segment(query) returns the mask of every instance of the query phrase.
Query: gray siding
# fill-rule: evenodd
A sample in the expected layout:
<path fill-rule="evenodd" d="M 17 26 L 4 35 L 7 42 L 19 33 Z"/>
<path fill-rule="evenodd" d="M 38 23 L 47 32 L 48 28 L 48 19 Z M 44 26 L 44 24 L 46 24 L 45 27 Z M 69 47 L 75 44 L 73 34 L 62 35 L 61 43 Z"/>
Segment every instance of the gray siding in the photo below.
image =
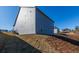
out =
<path fill-rule="evenodd" d="M 19 14 L 17 18 L 17 20 L 14 26 L 14 31 L 15 31 L 20 34 L 22 35 L 23 34 L 45 34 L 52 35 L 54 32 L 54 24 L 53 20 L 52 20 L 47 16 L 40 11 L 40 10 L 36 8 L 22 7 L 21 8 Z"/>
<path fill-rule="evenodd" d="M 35 34 L 36 33 L 35 26 L 35 8 L 29 7 L 21 7 L 18 17 L 16 23 L 14 27 L 14 31 L 15 31 L 20 34 Z"/>
<path fill-rule="evenodd" d="M 36 9 L 36 33 L 39 34 L 45 34 L 52 35 L 54 32 L 54 22 L 51 20 L 46 16 L 38 9 Z"/>

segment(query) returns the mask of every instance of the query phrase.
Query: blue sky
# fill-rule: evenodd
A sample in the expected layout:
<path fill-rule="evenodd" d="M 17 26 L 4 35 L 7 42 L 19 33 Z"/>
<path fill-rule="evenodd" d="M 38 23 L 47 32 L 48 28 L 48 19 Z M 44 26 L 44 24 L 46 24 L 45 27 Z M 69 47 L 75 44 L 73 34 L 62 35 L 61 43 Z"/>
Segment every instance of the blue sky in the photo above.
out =
<path fill-rule="evenodd" d="M 19 7 L 12 6 L 14 7 L 8 6 L 0 6 L 0 29 L 6 29 L 11 30 L 13 28 L 13 24 L 16 18 L 19 8 Z"/>
<path fill-rule="evenodd" d="M 73 29 L 74 27 L 79 25 L 79 7 L 77 6 L 71 7 L 73 6 L 49 6 L 51 7 L 47 6 L 40 6 L 42 7 L 37 7 L 42 11 L 53 20 L 55 21 L 55 25 L 61 29 L 68 28 Z M 11 30 L 13 27 L 13 25 L 15 21 L 17 14 L 19 10 L 19 7 L 15 6 L 14 7 L 12 6 L 13 7 L 9 6 L 5 7 L 7 6 L 1 6 L 0 9 L 0 29 L 6 29 Z"/>
<path fill-rule="evenodd" d="M 75 26 L 79 26 L 79 7 L 77 6 L 49 6 L 51 7 L 47 6 L 45 7 L 39 7 L 42 11 L 52 19 L 55 21 L 55 25 L 61 29 L 67 28 L 74 29 Z"/>

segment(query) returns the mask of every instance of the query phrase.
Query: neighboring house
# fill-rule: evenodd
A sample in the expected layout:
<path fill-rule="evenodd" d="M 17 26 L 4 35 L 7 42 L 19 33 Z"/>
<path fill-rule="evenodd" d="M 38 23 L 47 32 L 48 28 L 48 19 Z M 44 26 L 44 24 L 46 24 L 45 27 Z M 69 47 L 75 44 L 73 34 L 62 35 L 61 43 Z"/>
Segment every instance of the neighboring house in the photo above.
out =
<path fill-rule="evenodd" d="M 59 28 L 55 26 L 54 27 L 54 33 L 56 34 L 60 32 Z"/>
<path fill-rule="evenodd" d="M 40 10 L 36 7 L 20 7 L 20 10 L 19 10 L 17 18 L 14 24 L 14 31 L 21 35 L 24 34 L 45 34 L 52 35 L 54 32 L 54 21 L 51 19 Z"/>

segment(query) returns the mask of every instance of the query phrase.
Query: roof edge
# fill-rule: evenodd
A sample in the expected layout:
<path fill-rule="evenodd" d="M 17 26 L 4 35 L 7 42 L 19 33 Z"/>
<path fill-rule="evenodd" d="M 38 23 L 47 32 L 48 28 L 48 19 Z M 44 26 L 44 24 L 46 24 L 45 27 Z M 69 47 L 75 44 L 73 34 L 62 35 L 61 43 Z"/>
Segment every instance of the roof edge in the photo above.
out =
<path fill-rule="evenodd" d="M 14 27 L 17 21 L 18 16 L 20 11 L 20 6 L 19 9 L 17 13 L 17 15 L 15 19 L 15 21 L 13 25 L 13 27 Z"/>
<path fill-rule="evenodd" d="M 53 22 L 55 23 L 52 19 L 43 12 L 38 8 L 37 7 L 36 5 L 36 9 L 42 13 L 42 14 L 48 18 Z"/>

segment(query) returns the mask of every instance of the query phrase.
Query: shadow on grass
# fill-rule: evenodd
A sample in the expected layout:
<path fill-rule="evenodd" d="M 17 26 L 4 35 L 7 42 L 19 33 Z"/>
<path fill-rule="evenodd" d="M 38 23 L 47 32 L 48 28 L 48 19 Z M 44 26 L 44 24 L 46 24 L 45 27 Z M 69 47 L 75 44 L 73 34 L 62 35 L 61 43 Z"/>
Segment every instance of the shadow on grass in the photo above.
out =
<path fill-rule="evenodd" d="M 15 36 L 11 36 L 0 32 L 0 52 L 3 53 L 42 53 L 40 51 L 29 44 L 21 39 Z"/>

